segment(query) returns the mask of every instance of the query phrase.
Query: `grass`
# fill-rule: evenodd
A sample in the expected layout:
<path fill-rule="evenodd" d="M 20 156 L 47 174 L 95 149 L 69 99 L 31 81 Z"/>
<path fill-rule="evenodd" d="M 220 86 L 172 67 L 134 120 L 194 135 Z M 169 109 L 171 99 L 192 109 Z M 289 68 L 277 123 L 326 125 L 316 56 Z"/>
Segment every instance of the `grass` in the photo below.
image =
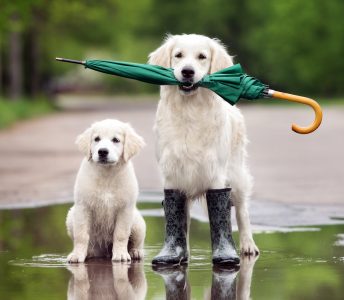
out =
<path fill-rule="evenodd" d="M 27 119 L 44 115 L 55 110 L 56 109 L 52 103 L 45 99 L 34 99 L 36 100 L 28 99 L 20 99 L 16 101 L 10 101 L 0 97 L 0 129 L 7 127 L 13 124 L 17 121 Z"/>
<path fill-rule="evenodd" d="M 317 99 L 315 98 L 314 100 L 318 101 L 320 105 L 326 106 L 329 105 L 339 105 L 343 106 L 344 104 L 344 98 L 340 97 L 336 98 L 330 98 L 332 97 L 326 98 L 320 97 L 322 98 Z"/>

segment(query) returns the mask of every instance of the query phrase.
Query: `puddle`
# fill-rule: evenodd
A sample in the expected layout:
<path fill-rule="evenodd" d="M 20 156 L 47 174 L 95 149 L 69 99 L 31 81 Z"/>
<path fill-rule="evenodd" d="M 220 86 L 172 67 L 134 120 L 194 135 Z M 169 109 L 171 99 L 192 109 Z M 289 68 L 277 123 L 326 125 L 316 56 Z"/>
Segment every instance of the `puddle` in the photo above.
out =
<path fill-rule="evenodd" d="M 194 220 L 191 227 L 190 244 L 192 248 L 191 261 L 188 267 L 152 269 L 150 262 L 152 258 L 160 249 L 163 238 L 163 219 L 146 214 L 145 219 L 148 227 L 145 250 L 146 258 L 143 262 L 129 264 L 113 263 L 104 259 L 89 260 L 86 264 L 70 265 L 66 264 L 66 257 L 72 246 L 65 228 L 65 216 L 70 205 L 58 205 L 32 209 L 0 210 L 0 299 L 217 299 L 342 299 L 344 292 L 344 224 L 299 228 L 287 228 L 282 232 L 270 230 L 268 234 L 262 229 L 254 237 L 261 250 L 259 259 L 243 259 L 240 270 L 212 267 L 211 260 L 210 240 L 208 224 Z M 157 205 L 146 203 L 139 206 L 145 211 L 159 209 Z M 238 242 L 238 234 L 234 233 L 234 238 Z"/>
<path fill-rule="evenodd" d="M 65 255 L 51 254 L 44 254 L 37 256 L 33 256 L 32 259 L 18 259 L 9 261 L 10 266 L 11 265 L 23 267 L 47 267 L 51 268 L 56 267 L 64 267 L 68 266 Z"/>

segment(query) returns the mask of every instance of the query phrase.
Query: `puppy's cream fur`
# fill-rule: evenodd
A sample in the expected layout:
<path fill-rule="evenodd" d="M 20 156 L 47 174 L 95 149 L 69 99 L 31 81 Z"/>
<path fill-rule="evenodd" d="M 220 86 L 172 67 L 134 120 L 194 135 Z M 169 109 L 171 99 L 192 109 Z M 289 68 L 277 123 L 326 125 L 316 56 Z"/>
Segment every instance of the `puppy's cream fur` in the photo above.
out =
<path fill-rule="evenodd" d="M 232 197 L 236 210 L 236 214 L 240 235 L 241 253 L 252 254 L 259 251 L 252 236 L 247 205 L 251 194 L 253 180 L 246 163 L 246 151 L 247 139 L 244 119 L 238 108 L 230 105 L 212 91 L 202 88 L 186 91 L 177 86 L 161 86 L 161 98 L 159 102 L 154 129 L 157 137 L 156 153 L 163 176 L 165 189 L 178 189 L 184 191 L 190 200 L 204 195 L 208 189 L 232 188 Z M 218 40 L 195 34 L 168 36 L 162 46 L 150 54 L 148 63 L 174 69 L 174 75 L 179 81 L 183 81 L 182 68 L 191 68 L 195 71 L 194 82 L 199 81 L 205 75 L 233 65 L 232 58 Z"/>
<path fill-rule="evenodd" d="M 68 262 L 82 262 L 89 257 L 112 256 L 113 261 L 129 261 L 133 259 L 141 259 L 143 255 L 143 246 L 145 235 L 145 222 L 136 207 L 136 202 L 138 195 L 138 185 L 133 166 L 130 160 L 144 145 L 143 139 L 137 135 L 130 125 L 116 120 L 107 119 L 94 124 L 77 138 L 76 143 L 85 157 L 82 162 L 76 180 L 74 190 L 74 199 L 75 203 L 68 213 L 66 223 L 68 233 L 73 240 L 74 248 L 67 258 Z M 99 149 L 107 149 L 108 154 L 105 162 L 99 155 Z"/>

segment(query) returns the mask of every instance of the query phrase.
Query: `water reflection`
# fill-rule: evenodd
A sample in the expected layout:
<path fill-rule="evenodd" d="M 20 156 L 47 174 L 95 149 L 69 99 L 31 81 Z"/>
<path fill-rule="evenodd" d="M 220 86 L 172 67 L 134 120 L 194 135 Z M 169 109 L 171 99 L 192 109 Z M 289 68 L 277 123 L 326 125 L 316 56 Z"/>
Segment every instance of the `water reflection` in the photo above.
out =
<path fill-rule="evenodd" d="M 209 293 L 205 299 L 218 300 L 222 300 L 226 299 L 231 300 L 236 300 L 236 288 L 237 286 L 236 279 L 238 271 L 238 268 L 233 268 L 217 267 L 217 266 L 213 268 L 212 283 L 210 297 Z"/>
<path fill-rule="evenodd" d="M 187 269 L 176 272 L 174 277 L 171 275 L 167 291 L 165 281 L 159 272 L 152 271 L 151 260 L 161 248 L 164 232 L 164 219 L 156 217 L 145 217 L 147 229 L 144 266 L 130 265 L 123 268 L 127 273 L 114 270 L 111 261 L 87 261 L 80 269 L 66 270 L 77 266 L 71 266 L 66 263 L 66 257 L 71 248 L 71 242 L 66 233 L 65 218 L 70 205 L 58 205 L 33 209 L 0 210 L 0 299 L 25 299 L 29 300 L 48 299 L 65 299 L 69 289 L 69 299 L 83 299 L 82 292 L 90 299 L 106 299 L 107 295 L 119 298 L 120 292 L 117 278 L 123 278 L 123 286 L 128 290 L 127 299 L 165 299 L 167 293 L 172 297 L 172 286 L 176 288 L 175 294 L 180 298 L 204 299 L 221 298 L 219 290 L 224 289 L 224 296 L 232 291 L 224 288 L 232 281 L 236 299 L 248 299 L 250 294 L 252 299 L 343 299 L 344 289 L 344 245 L 341 241 L 344 230 L 344 225 L 322 226 L 316 231 L 256 234 L 255 239 L 261 250 L 261 256 L 253 267 L 255 261 L 243 260 L 239 272 L 232 274 L 228 270 L 216 269 L 212 270 L 209 225 L 201 222 L 191 222 L 190 246 L 192 244 L 191 261 Z M 140 204 L 144 209 L 153 208 L 153 203 Z M 136 284 L 133 277 L 142 279 L 143 284 Z M 79 274 L 79 276 L 71 275 L 71 271 Z M 96 297 L 90 296 L 100 292 Z M 77 291 L 78 284 L 82 287 Z M 144 267 L 145 274 L 141 274 Z M 135 268 L 139 267 L 140 273 Z M 234 233 L 236 240 L 238 235 Z"/>
<path fill-rule="evenodd" d="M 147 292 L 147 283 L 144 271 L 144 267 L 142 263 L 114 263 L 104 260 L 91 260 L 84 264 L 68 265 L 67 268 L 72 274 L 68 286 L 67 297 L 69 300 L 74 299 L 115 299 L 136 300 L 145 299 Z M 256 257 L 244 257 L 241 262 L 241 269 L 237 268 L 221 266 L 214 266 L 212 272 L 212 285 L 204 291 L 203 299 L 212 300 L 246 300 L 250 299 L 250 291 L 252 276 L 254 265 L 257 259 Z M 188 279 L 188 271 L 187 266 L 167 266 L 159 267 L 153 266 L 154 272 L 160 275 L 164 283 L 165 289 L 165 298 L 168 300 L 182 300 L 191 299 L 192 289 Z"/>
<path fill-rule="evenodd" d="M 68 286 L 67 299 L 71 300 L 74 299 L 78 300 L 89 299 L 98 299 L 102 300 L 108 299 L 129 300 L 133 299 L 138 300 L 145 299 L 147 291 L 147 283 L 142 263 L 133 263 L 129 264 L 125 263 L 111 263 L 111 261 L 99 260 L 90 260 L 85 264 L 68 265 L 67 269 L 72 273 Z"/>
<path fill-rule="evenodd" d="M 165 286 L 165 294 L 167 300 L 176 300 L 180 299 L 181 300 L 190 299 L 190 283 L 189 285 L 186 269 L 187 271 L 187 266 L 183 265 L 177 266 L 163 266 L 161 267 L 153 266 L 153 270 L 157 273 L 163 278 Z"/>
<path fill-rule="evenodd" d="M 258 256 L 256 257 L 243 257 L 241 261 L 240 272 L 238 267 L 216 266 L 213 267 L 211 288 L 207 289 L 202 299 L 217 300 L 246 300 L 250 299 L 250 293 L 252 277 L 254 266 Z M 191 299 L 192 290 L 188 280 L 187 267 L 183 266 L 166 267 L 168 266 L 159 267 L 153 266 L 153 270 L 161 276 L 164 282 L 166 299 L 168 300 L 187 299 Z"/>
<path fill-rule="evenodd" d="M 260 256 L 246 256 L 241 259 L 239 278 L 237 286 L 237 300 L 245 300 L 250 299 L 251 289 L 252 276 L 253 274 L 254 266 L 259 257 Z"/>

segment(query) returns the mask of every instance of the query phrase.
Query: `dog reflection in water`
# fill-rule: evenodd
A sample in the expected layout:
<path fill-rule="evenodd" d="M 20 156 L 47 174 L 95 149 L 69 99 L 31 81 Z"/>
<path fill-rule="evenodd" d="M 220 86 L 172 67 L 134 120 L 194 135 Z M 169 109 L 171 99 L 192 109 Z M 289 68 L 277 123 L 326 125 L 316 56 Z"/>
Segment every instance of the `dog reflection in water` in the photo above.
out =
<path fill-rule="evenodd" d="M 207 289 L 204 295 L 203 299 L 212 300 L 250 300 L 250 290 L 254 265 L 258 257 L 256 256 L 248 256 L 241 259 L 240 272 L 238 267 L 232 267 L 217 265 L 213 267 L 212 280 L 211 288 Z M 187 266 L 183 265 L 177 266 L 168 266 L 162 267 L 153 266 L 153 270 L 159 274 L 163 278 L 165 286 L 166 298 L 168 300 L 182 300 L 191 299 L 191 287 L 188 281 L 187 274 Z"/>
<path fill-rule="evenodd" d="M 71 265 L 67 267 L 72 274 L 72 276 L 69 282 L 67 295 L 69 300 L 99 299 L 100 300 L 110 299 L 121 300 L 138 300 L 145 299 L 147 291 L 147 284 L 142 263 L 133 263 L 129 264 L 123 263 L 113 263 L 102 260 L 91 260 L 86 264 Z"/>

